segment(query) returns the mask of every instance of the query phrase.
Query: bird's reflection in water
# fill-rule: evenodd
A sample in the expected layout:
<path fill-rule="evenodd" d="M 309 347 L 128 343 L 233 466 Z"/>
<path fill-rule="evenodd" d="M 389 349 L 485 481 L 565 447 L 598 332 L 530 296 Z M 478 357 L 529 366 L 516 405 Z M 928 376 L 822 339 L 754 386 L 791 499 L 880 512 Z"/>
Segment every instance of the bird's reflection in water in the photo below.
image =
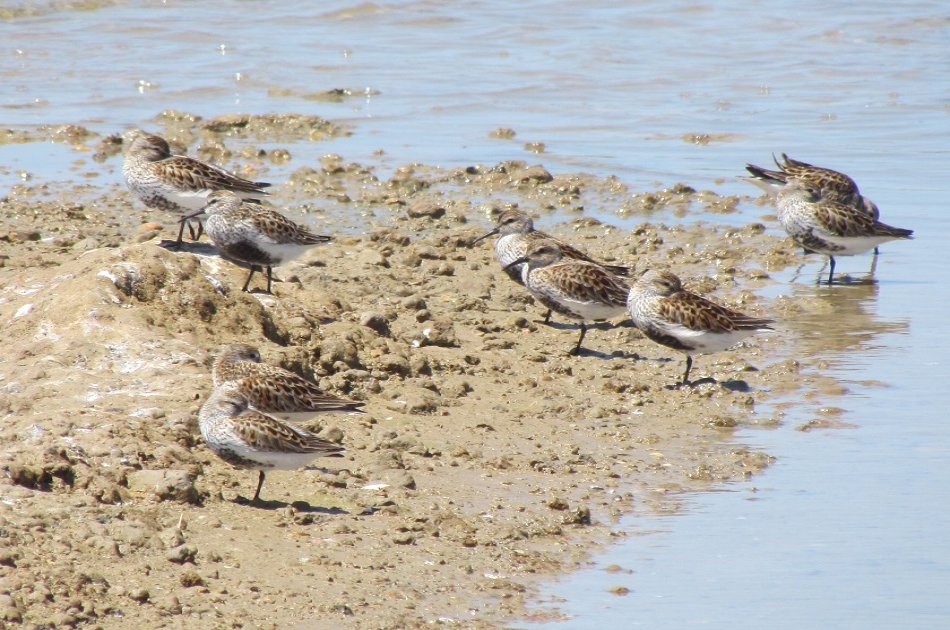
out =
<path fill-rule="evenodd" d="M 837 278 L 833 286 L 792 283 L 792 300 L 800 305 L 801 310 L 784 323 L 798 337 L 800 345 L 798 351 L 802 357 L 831 359 L 835 353 L 867 352 L 883 346 L 876 338 L 888 333 L 906 333 L 909 329 L 909 319 L 883 319 L 878 316 L 878 300 L 879 286 L 872 276 L 859 279 Z"/>
<path fill-rule="evenodd" d="M 839 271 L 835 276 L 832 284 L 837 285 L 871 284 L 876 283 L 875 274 L 878 262 L 879 254 L 875 252 L 871 257 L 869 268 L 867 272 L 858 277 L 854 277 L 844 271 Z M 792 282 L 806 282 L 811 272 L 811 266 L 807 263 L 802 263 L 796 270 L 792 278 Z M 825 284 L 829 284 L 827 280 L 830 259 L 825 259 L 824 263 L 819 267 L 814 280 L 814 284 L 818 285 Z M 843 260 L 851 260 L 851 257 L 843 257 Z"/>

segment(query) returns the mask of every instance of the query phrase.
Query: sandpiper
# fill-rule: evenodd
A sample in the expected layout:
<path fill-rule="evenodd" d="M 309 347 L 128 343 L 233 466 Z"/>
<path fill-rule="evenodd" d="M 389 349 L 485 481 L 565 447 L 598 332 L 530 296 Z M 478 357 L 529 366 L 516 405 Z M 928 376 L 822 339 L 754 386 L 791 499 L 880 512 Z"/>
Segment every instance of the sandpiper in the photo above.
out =
<path fill-rule="evenodd" d="M 268 195 L 264 188 L 269 187 L 270 183 L 245 180 L 217 167 L 187 156 L 173 155 L 166 140 L 156 135 L 139 135 L 134 139 L 125 155 L 122 170 L 128 187 L 146 206 L 180 213 L 193 212 L 203 207 L 209 194 L 217 190 L 230 190 L 246 200 Z M 200 238 L 201 228 L 200 223 L 197 231 L 189 224 L 192 238 Z M 185 223 L 182 221 L 176 245 L 180 247 Z"/>
<path fill-rule="evenodd" d="M 212 378 L 215 388 L 232 382 L 247 399 L 250 407 L 258 411 L 274 415 L 282 419 L 296 421 L 311 420 L 316 414 L 329 413 L 364 413 L 361 409 L 366 403 L 338 398 L 323 393 L 316 384 L 280 367 L 261 363 L 261 356 L 257 348 L 248 344 L 233 344 L 222 349 L 213 365 Z"/>
<path fill-rule="evenodd" d="M 242 289 L 246 292 L 254 272 L 267 268 L 267 293 L 271 293 L 272 279 L 272 267 L 296 258 L 314 246 L 329 242 L 332 237 L 318 235 L 292 221 L 276 211 L 261 205 L 245 202 L 232 191 L 214 191 L 208 196 L 206 205 L 200 210 L 183 217 L 182 222 L 206 213 L 205 229 L 211 240 L 225 258 L 250 267 L 250 272 Z"/>
<path fill-rule="evenodd" d="M 627 303 L 628 312 L 634 324 L 652 341 L 686 354 L 686 366 L 680 384 L 688 385 L 693 354 L 711 353 L 729 348 L 741 340 L 758 332 L 770 331 L 773 320 L 751 317 L 724 307 L 683 289 L 679 278 L 671 272 L 652 269 L 644 272 L 631 287 Z"/>
<path fill-rule="evenodd" d="M 773 158 L 779 170 L 770 170 L 750 164 L 745 167 L 753 176 L 742 178 L 769 193 L 776 193 L 792 179 L 797 180 L 816 192 L 820 200 L 840 203 L 853 206 L 877 220 L 879 216 L 879 209 L 872 201 L 861 194 L 855 181 L 844 173 L 827 168 L 815 166 L 808 163 L 792 159 L 783 153 L 781 162 Z"/>
<path fill-rule="evenodd" d="M 564 258 L 584 261 L 596 264 L 616 275 L 625 276 L 630 272 L 628 267 L 607 264 L 591 258 L 581 251 L 557 238 L 535 229 L 532 220 L 528 214 L 520 210 L 510 209 L 500 213 L 497 220 L 496 227 L 472 241 L 470 245 L 474 245 L 479 242 L 494 235 L 499 235 L 494 246 L 496 257 L 510 278 L 520 284 L 524 284 L 522 277 L 523 264 L 512 264 L 515 260 L 523 258 L 533 244 L 540 240 L 547 239 L 557 244 Z M 549 308 L 543 322 L 548 323 L 552 314 Z"/>
<path fill-rule="evenodd" d="M 629 287 L 618 277 L 603 267 L 595 263 L 565 257 L 558 243 L 549 239 L 540 239 L 531 244 L 525 255 L 512 261 L 505 267 L 505 271 L 517 265 L 523 265 L 523 284 L 543 305 L 555 312 L 580 321 L 580 336 L 571 354 L 579 354 L 586 331 L 586 321 L 597 321 L 617 317 L 624 313 Z"/>
<path fill-rule="evenodd" d="M 308 464 L 317 457 L 340 455 L 344 449 L 339 445 L 323 439 L 300 427 L 250 408 L 248 400 L 236 383 L 227 382 L 214 390 L 199 412 L 199 428 L 202 436 L 209 448 L 222 459 L 234 467 L 259 471 L 258 484 L 252 501 L 257 503 L 265 477 L 265 470 L 295 470 Z"/>
<path fill-rule="evenodd" d="M 859 254 L 875 248 L 880 244 L 891 240 L 912 238 L 913 230 L 893 227 L 878 221 L 865 211 L 844 203 L 832 201 L 821 201 L 820 192 L 798 179 L 791 179 L 781 188 L 776 198 L 779 220 L 788 234 L 806 251 L 827 255 L 831 261 L 827 284 L 832 284 L 835 265 L 835 256 L 847 256 Z"/>
<path fill-rule="evenodd" d="M 795 179 L 816 192 L 820 200 L 849 205 L 877 220 L 880 216 L 879 208 L 875 203 L 861 194 L 855 181 L 849 176 L 841 172 L 792 159 L 783 153 L 781 163 L 773 156 L 773 160 L 779 170 L 775 171 L 749 164 L 745 167 L 753 176 L 742 178 L 770 194 L 776 193 L 787 184 L 789 179 Z M 879 253 L 877 245 L 874 249 L 875 256 Z"/>

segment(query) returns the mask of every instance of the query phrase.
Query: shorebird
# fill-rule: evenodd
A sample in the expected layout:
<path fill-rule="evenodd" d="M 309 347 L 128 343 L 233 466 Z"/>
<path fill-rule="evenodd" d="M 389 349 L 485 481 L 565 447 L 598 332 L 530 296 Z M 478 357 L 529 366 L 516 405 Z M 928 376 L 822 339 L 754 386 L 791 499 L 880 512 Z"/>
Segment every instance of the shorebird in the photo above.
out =
<path fill-rule="evenodd" d="M 779 170 L 770 170 L 750 164 L 745 167 L 753 176 L 742 178 L 768 193 L 776 193 L 788 183 L 789 179 L 796 180 L 815 191 L 821 201 L 831 201 L 853 206 L 875 219 L 879 218 L 879 210 L 876 204 L 861 194 L 855 181 L 844 173 L 827 168 L 815 166 L 808 163 L 792 159 L 783 153 L 781 162 L 772 157 Z"/>
<path fill-rule="evenodd" d="M 156 135 L 139 135 L 134 139 L 125 155 L 122 170 L 128 187 L 146 206 L 180 213 L 195 212 L 203 207 L 209 194 L 217 190 L 228 190 L 247 200 L 256 199 L 269 194 L 263 189 L 271 185 L 265 182 L 253 182 L 234 175 L 220 168 L 187 156 L 173 155 L 166 140 Z M 200 238 L 202 228 L 200 222 L 197 231 L 188 223 L 192 239 Z M 176 245 L 181 246 L 185 222 L 182 221 Z"/>
<path fill-rule="evenodd" d="M 496 257 L 508 276 L 517 283 L 524 285 L 522 277 L 523 263 L 513 264 L 517 259 L 523 258 L 534 243 L 546 239 L 557 244 L 564 258 L 594 263 L 616 275 L 625 276 L 630 272 L 628 267 L 608 264 L 595 260 L 569 244 L 546 233 L 535 229 L 532 220 L 528 214 L 515 208 L 501 212 L 497 220 L 496 227 L 472 241 L 469 245 L 474 245 L 483 240 L 492 236 L 499 235 L 494 245 Z M 543 322 L 549 323 L 552 309 L 548 309 Z"/>
<path fill-rule="evenodd" d="M 880 222 L 869 214 L 852 205 L 834 201 L 822 201 L 819 192 L 797 179 L 791 179 L 778 193 L 776 200 L 779 220 L 786 231 L 799 246 L 810 252 L 827 255 L 831 261 L 827 284 L 832 284 L 836 261 L 834 256 L 847 256 L 859 254 L 875 248 L 880 244 L 891 240 L 912 238 L 913 230 L 894 227 Z"/>
<path fill-rule="evenodd" d="M 248 399 L 235 383 L 226 383 L 214 390 L 199 412 L 199 430 L 210 450 L 223 460 L 234 467 L 259 471 L 258 483 L 252 502 L 257 502 L 265 477 L 265 470 L 295 470 L 308 464 L 317 457 L 340 455 L 344 449 L 339 445 L 320 438 L 305 429 L 250 408 Z"/>
<path fill-rule="evenodd" d="M 329 242 L 332 237 L 318 235 L 292 221 L 276 211 L 257 204 L 243 202 L 239 196 L 230 191 L 215 191 L 208 196 L 206 205 L 198 211 L 183 217 L 182 222 L 206 213 L 205 229 L 211 240 L 224 257 L 250 267 L 250 272 L 242 289 L 246 293 L 254 272 L 267 268 L 267 293 L 271 293 L 272 279 L 272 267 L 296 258 L 314 246 Z"/>
<path fill-rule="evenodd" d="M 683 289 L 679 278 L 671 272 L 658 270 L 647 270 L 632 284 L 627 303 L 627 309 L 634 324 L 652 341 L 684 353 L 686 357 L 686 366 L 680 384 L 688 386 L 693 354 L 711 353 L 729 348 L 744 338 L 759 332 L 771 331 L 773 320 L 753 317 L 734 311 Z"/>
<path fill-rule="evenodd" d="M 855 181 L 846 174 L 829 168 L 821 167 L 790 158 L 783 152 L 781 163 L 772 155 L 778 171 L 765 169 L 748 163 L 746 168 L 753 176 L 742 178 L 770 194 L 776 194 L 791 178 L 798 181 L 817 193 L 821 201 L 840 203 L 851 206 L 877 220 L 880 218 L 880 211 L 876 204 L 861 194 Z M 873 255 L 878 255 L 879 249 L 875 246 Z"/>
<path fill-rule="evenodd" d="M 321 391 L 316 384 L 280 367 L 261 363 L 261 357 L 257 348 L 248 344 L 232 344 L 222 349 L 212 367 L 212 380 L 215 388 L 232 382 L 247 400 L 250 407 L 263 413 L 273 414 L 284 420 L 301 421 L 310 420 L 316 415 L 324 413 L 364 413 L 361 409 L 366 403 L 329 396 Z"/>
<path fill-rule="evenodd" d="M 525 255 L 512 261 L 505 267 L 506 271 L 516 265 L 523 265 L 523 284 L 545 307 L 580 322 L 580 336 L 571 354 L 579 354 L 586 331 L 586 321 L 600 321 L 624 314 L 629 287 L 618 277 L 598 264 L 565 257 L 558 243 L 549 239 L 541 239 L 531 244 Z"/>

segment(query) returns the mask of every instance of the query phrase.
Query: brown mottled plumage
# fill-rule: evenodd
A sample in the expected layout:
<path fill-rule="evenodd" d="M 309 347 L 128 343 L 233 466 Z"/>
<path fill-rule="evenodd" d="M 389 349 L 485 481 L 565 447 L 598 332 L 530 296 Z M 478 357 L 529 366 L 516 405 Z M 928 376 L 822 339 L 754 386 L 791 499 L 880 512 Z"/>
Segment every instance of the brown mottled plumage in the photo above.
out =
<path fill-rule="evenodd" d="M 166 140 L 156 135 L 140 135 L 134 139 L 124 157 L 123 174 L 130 190 L 147 206 L 165 210 L 181 212 L 193 212 L 203 207 L 209 194 L 217 190 L 230 190 L 247 201 L 269 194 L 263 189 L 271 185 L 265 182 L 253 182 L 234 175 L 220 168 L 186 156 L 173 155 Z M 185 222 L 180 229 L 177 243 L 180 247 Z M 198 233 L 196 237 L 200 236 L 200 223 Z"/>
<path fill-rule="evenodd" d="M 775 171 L 749 164 L 745 167 L 753 176 L 749 181 L 771 192 L 787 183 L 789 179 L 795 179 L 815 191 L 821 201 L 835 202 L 852 206 L 875 219 L 879 219 L 879 209 L 873 202 L 861 195 L 856 182 L 849 176 L 841 172 L 792 159 L 783 153 L 781 162 L 773 158 L 779 170 Z"/>
<path fill-rule="evenodd" d="M 214 390 L 199 412 L 199 429 L 208 447 L 224 461 L 238 468 L 259 470 L 258 484 L 253 500 L 257 502 L 267 469 L 293 470 L 308 464 L 317 457 L 339 455 L 344 449 L 339 445 L 321 438 L 302 428 L 251 408 L 247 398 L 236 382 L 225 382 Z"/>
<path fill-rule="evenodd" d="M 512 261 L 526 255 L 530 246 L 540 240 L 550 240 L 558 245 L 564 258 L 584 261 L 596 264 L 617 275 L 625 276 L 630 272 L 628 267 L 608 264 L 594 259 L 583 252 L 562 240 L 534 228 L 532 220 L 528 214 L 520 210 L 512 209 L 500 213 L 498 217 L 496 227 L 472 241 L 471 246 L 494 235 L 501 235 L 496 244 L 496 254 L 503 267 L 508 267 L 509 276 L 519 284 L 523 284 L 519 266 L 511 266 Z M 516 238 L 505 239 L 511 235 Z"/>
<path fill-rule="evenodd" d="M 269 194 L 262 189 L 271 186 L 265 182 L 254 182 L 234 175 L 222 169 L 193 158 L 181 155 L 172 155 L 169 144 L 158 135 L 147 135 L 136 138 L 130 147 L 129 152 L 142 151 L 142 156 L 151 162 L 154 172 L 163 180 L 175 183 L 179 189 L 194 191 L 209 190 L 227 190 L 263 195 Z"/>
<path fill-rule="evenodd" d="M 528 214 L 515 208 L 501 212 L 497 219 L 496 227 L 472 241 L 471 246 L 484 239 L 499 234 L 494 246 L 496 257 L 508 276 L 514 281 L 523 285 L 523 264 L 511 264 L 517 259 L 524 257 L 535 243 L 541 240 L 550 240 L 558 245 L 564 258 L 589 262 L 600 266 L 616 275 L 625 276 L 630 272 L 628 267 L 607 264 L 596 260 L 569 244 L 544 232 L 534 229 L 533 222 Z M 544 323 L 549 323 L 551 309 L 545 315 Z"/>
<path fill-rule="evenodd" d="M 565 258 L 557 242 L 549 239 L 541 239 L 531 245 L 526 255 L 511 262 L 508 266 L 524 265 L 523 276 L 525 286 L 542 304 L 555 312 L 580 321 L 580 335 L 572 353 L 579 354 L 586 331 L 586 320 L 600 321 L 624 314 L 629 287 L 622 280 L 599 265 L 585 261 Z"/>
<path fill-rule="evenodd" d="M 783 153 L 781 163 L 773 155 L 773 159 L 779 171 L 768 170 L 748 163 L 746 169 L 753 177 L 744 179 L 769 193 L 781 192 L 788 183 L 797 183 L 813 192 L 815 202 L 841 204 L 852 207 L 858 212 L 869 216 L 874 220 L 879 220 L 880 212 L 875 203 L 861 194 L 855 181 L 849 176 L 841 172 L 792 159 Z M 874 245 L 874 255 L 878 254 L 878 247 Z M 806 253 L 811 253 L 810 249 L 805 245 Z"/>
<path fill-rule="evenodd" d="M 724 307 L 683 289 L 679 278 L 670 272 L 658 270 L 647 270 L 631 287 L 627 304 L 630 316 L 636 326 L 650 339 L 657 343 L 685 353 L 687 361 L 681 384 L 689 384 L 688 378 L 692 363 L 692 354 L 710 353 L 729 348 L 740 340 L 757 332 L 772 330 L 770 325 L 774 320 L 752 317 Z"/>
<path fill-rule="evenodd" d="M 863 253 L 887 241 L 912 238 L 913 230 L 898 228 L 882 223 L 854 206 L 834 201 L 822 201 L 816 191 L 797 179 L 791 179 L 778 193 L 776 200 L 779 220 L 786 231 L 797 243 L 808 251 L 828 255 L 830 260 L 829 285 L 833 282 L 835 266 L 835 256 L 848 256 Z"/>
<path fill-rule="evenodd" d="M 302 254 L 314 246 L 329 242 L 332 237 L 315 234 L 306 228 L 295 223 L 275 210 L 255 204 L 246 203 L 237 195 L 229 191 L 215 191 L 208 196 L 206 205 L 202 209 L 182 218 L 186 220 L 204 214 L 208 215 L 204 228 L 222 256 L 250 267 L 250 272 L 242 289 L 246 292 L 254 273 L 264 267 L 267 272 L 267 293 L 271 293 L 272 277 L 272 266 L 286 262 Z"/>
<path fill-rule="evenodd" d="M 253 346 L 246 344 L 236 344 L 224 347 L 213 364 L 212 379 L 215 387 L 233 382 L 247 399 L 251 407 L 260 411 L 277 415 L 283 418 L 299 420 L 308 419 L 319 413 L 363 413 L 360 408 L 366 403 L 338 398 L 323 393 L 316 384 L 280 367 L 261 363 L 259 351 Z"/>
<path fill-rule="evenodd" d="M 835 234 L 842 237 L 882 236 L 901 238 L 909 236 L 908 230 L 887 225 L 875 219 L 871 215 L 861 212 L 853 206 L 838 202 L 821 202 L 814 205 L 814 217 L 824 227 Z"/>

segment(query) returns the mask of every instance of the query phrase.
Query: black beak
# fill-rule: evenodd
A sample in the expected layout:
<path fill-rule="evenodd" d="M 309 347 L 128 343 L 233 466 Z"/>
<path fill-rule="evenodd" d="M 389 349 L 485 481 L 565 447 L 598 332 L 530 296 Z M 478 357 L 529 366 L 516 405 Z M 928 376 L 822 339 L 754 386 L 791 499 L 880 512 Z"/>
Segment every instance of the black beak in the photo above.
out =
<path fill-rule="evenodd" d="M 187 215 L 182 216 L 180 220 L 182 222 L 187 221 L 201 215 L 205 213 L 206 206 L 197 211 Z"/>
<path fill-rule="evenodd" d="M 527 263 L 529 260 L 528 256 L 524 256 L 517 259 L 507 265 L 502 270 L 507 271 L 514 266 Z"/>
<path fill-rule="evenodd" d="M 483 235 L 473 240 L 469 245 L 470 247 L 487 238 L 497 234 L 500 231 L 500 227 L 497 227 Z"/>

